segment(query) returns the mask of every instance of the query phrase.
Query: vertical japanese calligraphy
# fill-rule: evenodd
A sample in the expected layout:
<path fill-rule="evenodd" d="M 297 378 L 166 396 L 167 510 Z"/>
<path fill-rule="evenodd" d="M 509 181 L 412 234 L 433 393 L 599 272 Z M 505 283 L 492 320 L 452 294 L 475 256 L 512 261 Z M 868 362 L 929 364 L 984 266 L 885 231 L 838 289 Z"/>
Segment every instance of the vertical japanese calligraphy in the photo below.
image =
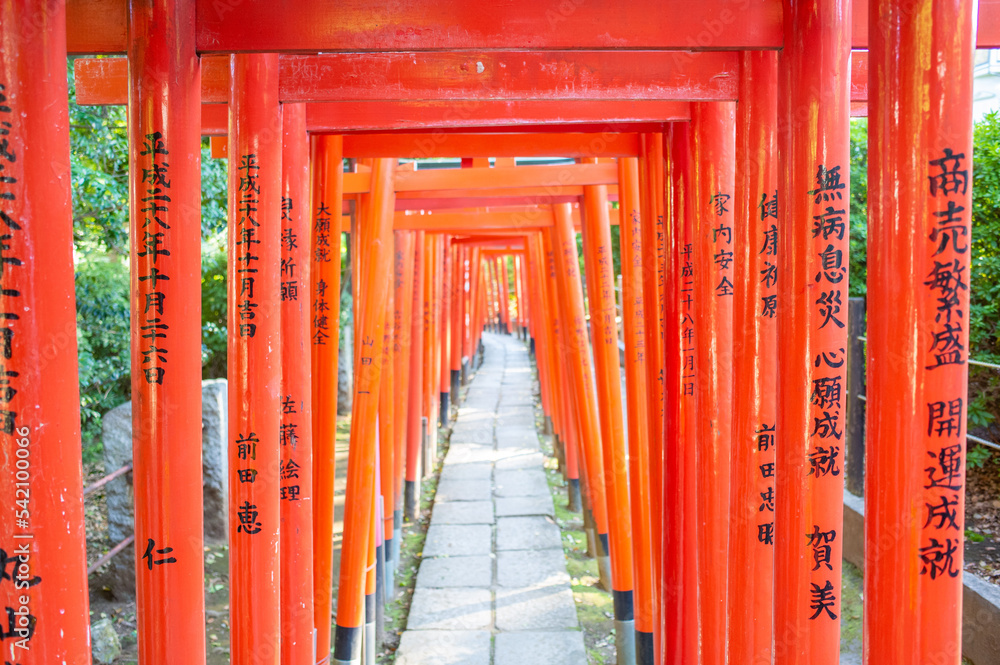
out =
<path fill-rule="evenodd" d="M 811 428 L 807 455 L 806 476 L 814 483 L 841 483 L 844 398 L 843 386 L 846 381 L 846 365 L 842 336 L 836 332 L 844 330 L 846 325 L 847 277 L 846 263 L 848 191 L 842 164 L 821 164 L 815 167 L 813 189 L 794 195 L 803 197 L 812 207 L 811 246 L 813 250 L 810 277 L 815 285 L 813 306 L 817 332 L 826 330 L 828 334 L 815 336 L 818 344 L 810 380 L 809 395 Z M 832 565 L 810 568 L 810 585 L 808 603 L 810 620 L 837 620 L 839 616 L 839 579 L 827 574 L 835 571 Z M 814 532 L 835 533 L 839 525 L 827 521 L 813 525 Z M 814 535 L 801 534 L 815 553 Z"/>
<path fill-rule="evenodd" d="M 170 255 L 167 233 L 171 228 L 165 220 L 169 211 L 171 181 L 169 175 L 168 150 L 161 132 L 157 131 L 146 135 L 139 156 L 146 159 L 139 165 L 146 196 L 140 198 L 141 204 L 139 210 L 143 217 L 141 240 L 136 245 L 136 265 L 139 269 L 141 318 L 142 356 L 142 372 L 147 383 L 162 384 L 166 373 L 168 325 L 165 321 L 165 294 L 161 287 L 161 282 L 169 281 L 170 276 L 158 267 L 158 258 Z M 4 267 L 0 263 L 0 277 Z"/>
<path fill-rule="evenodd" d="M 691 205 L 694 225 L 692 258 L 695 273 L 693 315 L 695 334 L 694 392 L 697 403 L 697 437 L 684 443 L 695 447 L 698 489 L 698 565 L 701 629 L 704 635 L 725 635 L 727 620 L 729 530 L 715 525 L 729 525 L 731 512 L 732 404 L 732 368 L 734 289 L 734 207 L 731 203 L 735 185 L 735 126 L 736 104 L 728 102 L 699 103 L 692 104 L 692 149 L 693 177 Z M 703 644 L 703 665 L 724 665 L 726 658 L 725 639 Z M 773 501 L 764 499 L 759 502 L 765 510 L 773 508 Z"/>
<path fill-rule="evenodd" d="M 766 232 L 773 218 L 776 234 L 755 239 L 757 251 L 775 246 L 777 253 L 760 255 L 775 265 L 775 308 L 761 301 L 761 312 L 774 313 L 778 345 L 775 421 L 761 420 L 757 428 L 774 427 L 775 452 L 773 553 L 774 633 L 776 637 L 772 657 L 775 665 L 837 665 L 840 651 L 841 582 L 844 436 L 848 294 L 850 122 L 850 4 L 845 0 L 784 2 L 785 49 L 778 60 L 776 141 L 778 149 L 777 193 L 770 187 L 755 192 L 758 215 L 769 215 L 772 202 L 778 218 L 767 217 Z M 836 532 L 839 536 L 830 542 L 830 567 L 814 565 L 815 529 L 822 533 Z"/>
<path fill-rule="evenodd" d="M 281 298 L 281 283 L 300 278 L 298 271 L 281 273 L 282 259 L 296 256 L 288 245 L 305 246 L 305 239 L 299 230 L 283 236 L 283 229 L 295 228 L 300 201 L 282 189 L 282 111 L 278 99 L 278 57 L 274 54 L 240 54 L 230 56 L 229 269 L 229 346 L 228 353 L 229 429 L 230 576 L 231 654 L 233 661 L 276 665 L 281 660 L 280 521 L 300 496 L 288 491 L 295 483 L 289 472 L 289 458 L 300 465 L 300 430 L 304 395 L 302 389 L 284 386 L 281 368 L 283 313 L 300 301 Z M 283 502 L 280 487 L 285 487 Z"/>
<path fill-rule="evenodd" d="M 952 392 L 942 391 L 941 398 L 926 402 L 927 465 L 925 469 L 923 537 L 918 552 L 920 567 L 918 572 L 932 580 L 958 577 L 961 571 L 963 523 L 964 462 L 962 454 L 966 416 L 965 391 L 951 386 L 963 383 L 962 378 L 967 370 L 969 237 L 970 215 L 967 210 L 971 184 L 970 160 L 964 151 L 945 146 L 939 154 L 932 156 L 927 165 L 930 214 L 924 225 L 930 229 L 927 235 L 928 272 L 923 283 L 933 305 L 933 321 L 929 321 L 930 344 L 926 349 L 924 365 L 932 378 L 952 373 L 941 385 L 948 385 Z"/>

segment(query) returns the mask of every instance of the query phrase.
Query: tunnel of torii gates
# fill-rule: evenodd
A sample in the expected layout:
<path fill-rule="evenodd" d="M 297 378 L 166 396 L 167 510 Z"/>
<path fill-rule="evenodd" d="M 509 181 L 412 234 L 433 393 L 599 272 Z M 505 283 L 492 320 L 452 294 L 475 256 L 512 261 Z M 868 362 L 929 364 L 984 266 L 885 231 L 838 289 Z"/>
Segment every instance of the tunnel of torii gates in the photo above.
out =
<path fill-rule="evenodd" d="M 0 4 L 0 435 L 2 658 L 16 664 L 90 663 L 80 444 L 66 68 L 67 55 L 128 56 L 74 61 L 81 104 L 127 104 L 130 167 L 131 357 L 139 663 L 205 663 L 200 403 L 200 141 L 210 134 L 217 154 L 229 154 L 229 463 L 231 660 L 241 664 L 359 663 L 374 611 L 379 560 L 387 577 L 398 561 L 401 521 L 417 508 L 419 482 L 433 460 L 436 428 L 489 326 L 525 334 L 534 350 L 546 423 L 553 430 L 571 507 L 585 510 L 622 644 L 634 639 L 638 664 L 838 664 L 843 507 L 850 115 L 869 117 L 868 347 L 864 648 L 866 663 L 910 665 L 960 663 L 974 49 L 1000 45 L 1000 6 L 985 0 L 716 0 L 614 3 L 509 1 L 495 6 L 424 0 L 405 3 L 206 0 L 11 0 Z M 332 580 L 334 459 L 341 234 L 351 229 L 355 276 L 355 379 L 340 580 Z M 622 396 L 610 230 L 620 225 L 625 389 Z M 462 169 L 420 170 L 398 159 L 460 157 Z M 572 157 L 573 163 L 517 165 L 515 157 Z M 576 228 L 582 228 L 586 286 L 578 268 Z"/>

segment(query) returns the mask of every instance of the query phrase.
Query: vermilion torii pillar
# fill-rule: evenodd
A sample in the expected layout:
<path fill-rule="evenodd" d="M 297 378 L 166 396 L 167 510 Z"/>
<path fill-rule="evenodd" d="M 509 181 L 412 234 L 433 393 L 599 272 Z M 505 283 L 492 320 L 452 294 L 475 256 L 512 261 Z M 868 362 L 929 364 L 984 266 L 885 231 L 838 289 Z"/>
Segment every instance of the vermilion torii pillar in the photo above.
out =
<path fill-rule="evenodd" d="M 594 520 L 596 553 L 601 583 L 606 590 L 612 589 L 609 555 L 608 528 L 608 515 L 602 456 L 601 437 L 594 391 L 594 381 L 590 358 L 576 243 L 569 204 L 555 204 L 553 208 L 554 217 L 553 242 L 557 285 L 564 329 L 574 404 L 580 426 L 578 430 L 582 465 L 587 478 L 586 490 Z"/>
<path fill-rule="evenodd" d="M 695 386 L 698 414 L 697 438 L 684 443 L 696 447 L 699 496 L 699 589 L 702 642 L 702 661 L 704 665 L 724 665 L 726 658 L 725 646 L 728 557 L 728 531 L 730 504 L 732 311 L 734 298 L 733 259 L 735 246 L 733 238 L 735 169 L 735 106 L 732 102 L 696 103 L 692 109 L 691 130 L 694 136 L 692 155 L 694 164 L 691 208 L 694 222 L 693 255 L 694 262 Z M 774 502 L 763 496 L 762 507 L 768 512 Z"/>
<path fill-rule="evenodd" d="M 450 368 L 452 325 L 452 282 L 454 278 L 454 265 L 451 238 L 443 234 L 439 239 L 442 251 L 438 306 L 439 312 L 437 319 L 440 333 L 439 346 L 436 352 L 440 358 L 439 363 L 440 369 L 438 385 L 440 396 L 440 423 L 442 427 L 446 427 L 449 420 L 449 402 L 451 381 Z"/>
<path fill-rule="evenodd" d="M 733 234 L 734 283 L 741 286 L 735 290 L 733 313 L 733 361 L 731 505 L 729 552 L 728 656 L 731 663 L 770 662 L 772 630 L 774 513 L 762 507 L 763 498 L 774 492 L 775 456 L 774 423 L 775 418 L 777 261 L 777 54 L 770 52 L 746 52 L 741 55 L 741 102 L 737 105 L 735 215 Z"/>
<path fill-rule="evenodd" d="M 200 289 L 200 66 L 194 43 L 194 9 L 182 3 L 153 4 L 132 2 L 129 11 L 129 105 L 131 286 L 133 425 L 133 448 L 139 660 L 144 663 L 166 663 L 174 661 L 176 644 L 188 644 L 193 662 L 205 662 L 201 446 Z M 273 166 L 275 182 L 280 178 L 280 145 L 277 141 L 279 156 Z M 276 546 L 277 514 L 267 526 L 274 530 Z M 234 626 L 233 645 L 237 644 L 237 630 Z"/>
<path fill-rule="evenodd" d="M 851 3 L 847 0 L 785 1 L 784 6 L 784 49 L 779 58 L 779 163 L 783 166 L 778 187 L 778 294 L 777 319 L 778 353 L 775 508 L 774 665 L 834 665 L 839 662 L 843 494 L 843 455 L 845 362 L 848 283 L 850 55 Z"/>
<path fill-rule="evenodd" d="M 313 520 L 313 469 L 311 338 L 311 288 L 309 178 L 309 144 L 303 104 L 284 104 L 282 108 L 283 137 L 280 236 L 282 266 L 295 266 L 293 274 L 282 275 L 280 291 L 281 341 L 280 443 L 278 477 L 281 508 L 280 528 L 281 602 L 281 662 L 287 665 L 314 665 Z"/>
<path fill-rule="evenodd" d="M 311 341 L 313 449 L 313 539 L 314 623 L 317 632 L 316 649 L 320 662 L 330 655 L 332 590 L 336 419 L 338 392 L 338 365 L 341 263 L 341 220 L 343 189 L 343 137 L 334 135 L 311 136 L 310 159 L 312 189 L 309 212 L 312 227 L 309 235 L 311 288 L 307 301 L 311 309 Z"/>
<path fill-rule="evenodd" d="M 870 4 L 869 22 L 873 88 L 869 107 L 868 380 L 865 549 L 865 663 L 876 663 L 889 652 L 900 665 L 934 664 L 955 665 L 961 663 L 966 429 L 972 198 L 973 3 L 883 0 Z"/>
<path fill-rule="evenodd" d="M 0 588 L 0 607 L 3 611 L 3 660 L 28 665 L 87 665 L 91 662 L 82 485 L 73 249 L 69 130 L 66 76 L 66 28 L 64 3 L 11 2 L 0 5 L 0 132 L 0 240 L 4 253 L 0 272 L 0 351 L 3 357 L 0 398 L 0 446 L 4 452 L 0 472 L 0 494 L 5 500 L 0 519 L 0 545 L 4 560 Z M 197 617 L 167 625 L 165 616 L 144 612 L 143 617 L 179 634 L 195 625 L 204 639 L 204 627 Z M 190 567 L 201 566 L 200 548 L 179 542 Z M 197 615 L 202 578 L 197 578 L 198 594 L 182 599 Z M 176 566 L 158 579 L 175 582 Z M 191 661 L 204 662 L 204 651 L 196 653 L 193 644 Z M 156 534 L 176 534 L 169 527 L 185 527 L 175 522 Z M 201 524 L 199 484 L 197 514 L 189 517 Z"/>
<path fill-rule="evenodd" d="M 633 550 L 636 665 L 654 665 L 654 612 L 652 572 L 652 550 L 650 520 L 649 457 L 648 445 L 647 348 L 644 323 L 645 303 L 642 287 L 642 227 L 640 219 L 639 170 L 636 158 L 619 158 L 620 243 L 622 278 L 622 311 L 625 353 L 630 505 Z"/>
<path fill-rule="evenodd" d="M 280 487 L 275 469 L 280 469 L 280 439 L 280 332 L 280 281 L 282 124 L 276 70 L 276 54 L 242 54 L 231 56 L 229 196 L 229 263 L 228 286 L 229 363 L 230 575 L 230 613 L 232 663 L 264 663 L 276 665 L 280 662 L 279 599 L 279 551 Z"/>
<path fill-rule="evenodd" d="M 372 168 L 372 197 L 366 208 L 369 226 L 362 249 L 366 256 L 362 258 L 358 294 L 363 305 L 357 332 L 359 351 L 354 391 L 347 490 L 333 663 L 340 665 L 358 665 L 361 653 L 367 557 L 371 530 L 374 526 L 377 415 L 382 368 L 381 352 L 376 352 L 376 340 L 382 339 L 392 256 L 392 230 L 395 164 L 392 159 L 378 159 Z"/>
<path fill-rule="evenodd" d="M 408 519 L 415 520 L 419 511 L 420 493 L 420 483 L 422 476 L 422 430 L 424 382 L 423 373 L 424 321 L 424 293 L 426 250 L 425 235 L 424 231 L 413 231 L 414 256 L 412 272 L 412 281 L 411 328 L 408 373 L 407 439 L 406 452 L 406 470 L 404 488 L 404 510 Z"/>
<path fill-rule="evenodd" d="M 664 170 L 662 134 L 643 134 L 640 162 L 640 197 L 643 262 L 642 270 L 646 350 L 648 360 L 647 369 L 647 383 L 649 446 L 649 459 L 651 527 L 653 555 L 658 558 L 661 546 L 660 529 L 662 482 L 663 435 L 665 388 L 663 346 L 659 342 L 664 335 L 665 299 L 665 275 Z M 654 590 L 659 588 L 659 569 L 654 569 Z M 654 611 L 662 605 L 658 602 L 654 602 Z"/>
<path fill-rule="evenodd" d="M 412 343 L 412 318 L 414 270 L 414 231 L 395 231 L 394 236 L 394 247 L 395 251 L 394 266 L 395 275 L 394 290 L 395 343 L 394 348 L 394 382 L 397 386 L 394 416 L 397 421 L 395 429 L 396 440 L 394 486 L 395 502 L 393 548 L 391 559 L 398 567 L 402 535 L 402 525 L 404 505 L 403 487 L 407 476 L 406 472 L 408 461 L 407 438 L 409 427 L 410 359 Z"/>
<path fill-rule="evenodd" d="M 380 393 L 379 416 L 379 487 L 381 491 L 381 509 L 382 529 L 379 550 L 376 554 L 378 564 L 384 568 L 381 573 L 383 586 L 390 589 L 394 583 L 394 572 L 388 564 L 394 535 L 395 495 L 393 491 L 395 469 L 396 439 L 396 405 L 394 347 L 395 323 L 395 273 L 393 272 L 390 286 L 386 296 L 386 308 L 382 342 L 383 364 Z M 383 592 L 383 597 L 376 599 L 381 612 L 383 611 L 386 599 Z M 394 237 L 390 243 L 390 251 L 395 259 Z"/>
<path fill-rule="evenodd" d="M 590 306 L 591 345 L 594 359 L 597 403 L 602 445 L 601 450 L 608 510 L 612 591 L 615 620 L 615 639 L 618 665 L 635 664 L 634 606 L 632 552 L 633 545 L 628 492 L 628 473 L 622 417 L 621 372 L 619 356 L 612 249 L 606 185 L 584 187 L 583 244 L 588 297 Z"/>
<path fill-rule="evenodd" d="M 659 600 L 662 608 L 657 618 L 661 633 L 657 648 L 661 663 L 676 663 L 680 665 L 699 665 L 698 565 L 698 480 L 695 446 L 688 443 L 696 440 L 697 404 L 695 393 L 696 330 L 694 320 L 694 278 L 701 266 L 695 265 L 692 247 L 693 221 L 691 135 L 690 123 L 676 123 L 670 128 L 668 144 L 671 191 L 671 218 L 666 237 L 666 314 L 663 328 L 665 380 L 663 474 L 662 559 L 653 561 L 660 569 Z"/>

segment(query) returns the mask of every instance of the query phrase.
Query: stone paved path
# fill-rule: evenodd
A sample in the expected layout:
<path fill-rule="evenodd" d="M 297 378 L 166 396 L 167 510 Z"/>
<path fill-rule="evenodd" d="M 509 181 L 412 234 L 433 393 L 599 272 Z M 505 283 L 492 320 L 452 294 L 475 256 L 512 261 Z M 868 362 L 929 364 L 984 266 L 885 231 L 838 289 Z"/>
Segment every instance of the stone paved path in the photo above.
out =
<path fill-rule="evenodd" d="M 484 362 L 473 380 L 452 431 L 450 448 L 443 466 L 408 621 L 397 655 L 396 665 L 585 665 L 587 661 L 551 498 L 543 469 L 543 458 L 534 424 L 530 366 L 526 348 L 517 338 L 486 334 Z"/>

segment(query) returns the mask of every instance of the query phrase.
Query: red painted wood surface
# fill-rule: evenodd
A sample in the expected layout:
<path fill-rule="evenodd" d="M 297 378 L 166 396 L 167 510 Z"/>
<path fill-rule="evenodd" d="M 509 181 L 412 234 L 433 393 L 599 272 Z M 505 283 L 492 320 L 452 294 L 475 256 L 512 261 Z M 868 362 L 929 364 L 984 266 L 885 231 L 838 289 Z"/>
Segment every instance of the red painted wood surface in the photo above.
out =
<path fill-rule="evenodd" d="M 373 523 L 375 497 L 377 416 L 383 363 L 374 361 L 376 352 L 381 357 L 381 348 L 375 345 L 382 340 L 392 255 L 392 235 L 391 224 L 394 166 L 389 160 L 376 160 L 373 170 L 375 186 L 365 209 L 367 218 L 357 226 L 366 237 L 359 245 L 363 255 L 357 255 L 361 280 L 358 300 L 364 303 L 356 320 L 358 347 L 352 411 L 346 501 L 334 646 L 334 660 L 352 661 L 359 657 L 361 642 L 360 628 L 363 624 L 368 553 Z"/>
<path fill-rule="evenodd" d="M 201 335 L 195 320 L 200 319 L 200 221 L 186 211 L 201 208 L 199 113 L 199 64 L 194 50 L 191 8 L 180 2 L 154 6 L 135 3 L 129 26 L 133 78 L 130 83 L 129 138 L 131 177 L 130 216 L 132 256 L 132 367 L 134 448 L 133 455 L 136 524 L 137 626 L 140 659 L 153 663 L 169 663 L 174 657 L 173 644 L 190 644 L 193 661 L 204 662 L 204 624 L 202 526 L 202 470 L 200 460 L 201 369 L 194 356 L 200 355 Z M 274 183 L 280 182 L 280 166 L 275 164 Z M 277 515 L 268 526 L 277 530 Z M 173 558 L 176 563 L 155 564 Z M 277 257 L 277 246 L 269 247 Z"/>
<path fill-rule="evenodd" d="M 638 652 L 643 654 L 642 641 L 651 639 L 655 628 L 652 567 L 652 554 L 650 510 L 648 402 L 647 389 L 648 355 L 644 320 L 646 308 L 642 286 L 642 237 L 640 216 L 638 159 L 628 158 L 619 161 L 619 185 L 622 195 L 621 206 L 623 222 L 620 226 L 621 267 L 622 271 L 622 312 L 625 353 L 625 371 L 627 410 L 629 479 L 631 521 L 633 536 L 633 566 L 635 573 L 635 625 Z M 639 665 L 652 665 L 642 661 Z"/>
<path fill-rule="evenodd" d="M 686 0 L 670 4 L 647 0 L 627 5 L 592 5 L 574 0 L 542 11 L 528 0 L 511 0 L 475 12 L 457 1 L 418 0 L 399 7 L 357 0 L 333 4 L 298 1 L 277 6 L 266 3 L 247 5 L 236 0 L 197 0 L 197 45 L 199 52 L 271 51 L 275 52 L 384 51 L 494 49 L 638 49 L 699 51 L 777 49 L 783 47 L 781 1 L 769 0 L 748 4 L 743 0 Z M 124 0 L 72 0 L 67 3 L 68 26 L 67 45 L 70 54 L 123 53 L 126 47 L 126 6 Z M 980 0 L 977 48 L 1000 48 L 1000 1 Z M 867 23 L 856 16 L 867 16 L 868 0 L 855 0 L 851 45 L 858 50 L 868 48 Z"/>
<path fill-rule="evenodd" d="M 515 100 L 586 100 L 735 101 L 738 69 L 736 53 L 664 53 L 648 51 L 572 51 L 535 51 L 423 52 L 372 54 L 330 53 L 319 55 L 283 55 L 280 61 L 280 100 L 288 102 L 446 100 L 450 101 Z M 83 103 L 124 103 L 127 94 L 125 58 L 76 59 L 74 69 Z M 227 102 L 228 72 L 226 55 L 211 55 L 202 57 L 203 76 L 201 86 L 202 101 L 210 104 Z"/>
<path fill-rule="evenodd" d="M 333 571 L 336 416 L 338 405 L 339 316 L 329 315 L 340 310 L 341 257 L 340 252 L 342 218 L 337 212 L 341 207 L 343 180 L 342 138 L 338 136 L 316 136 L 311 138 L 310 166 L 311 170 L 310 230 L 311 288 L 311 350 L 314 453 L 312 467 L 314 495 L 314 515 L 313 538 L 314 554 L 315 624 L 317 632 L 317 653 L 330 654 Z"/>
<path fill-rule="evenodd" d="M 546 157 L 557 156 L 574 158 L 586 156 L 609 157 L 634 156 L 638 154 L 638 135 L 633 133 L 537 133 L 524 135 L 487 133 L 442 134 L 438 135 L 396 133 L 390 134 L 356 134 L 345 136 L 345 157 L 396 157 L 415 158 L 424 157 L 452 158 L 469 156 L 484 157 Z"/>
<path fill-rule="evenodd" d="M 971 3 L 878 1 L 871 7 L 873 76 L 880 84 L 870 104 L 870 160 L 868 313 L 866 493 L 865 546 L 865 663 L 878 663 L 882 653 L 891 653 L 900 665 L 931 663 L 958 665 L 961 659 L 966 464 L 963 455 L 967 426 L 970 261 L 977 256 L 971 246 L 973 124 L 973 20 Z M 920 11 L 921 21 L 910 19 L 912 11 Z"/>
<path fill-rule="evenodd" d="M 0 545 L 4 552 L 3 574 L 0 578 L 0 607 L 6 608 L 2 630 L 4 660 L 25 665 L 91 664 L 81 447 L 76 300 L 74 283 L 70 148 L 65 61 L 66 15 L 58 1 L 37 14 L 34 2 L 10 2 L 0 5 L 0 146 L 0 217 L 3 221 L 2 324 L 3 345 L 0 481 L 4 509 L 0 515 Z M 140 607 L 140 617 L 182 635 L 200 629 L 202 651 L 192 644 L 191 663 L 204 662 L 204 614 L 200 608 L 202 576 L 190 585 L 178 579 L 178 572 L 156 570 L 156 587 L 188 593 L 175 600 L 194 615 L 172 623 L 164 613 L 149 612 L 149 604 Z M 163 519 L 162 511 L 138 512 L 144 532 L 160 537 L 185 531 L 186 525 Z M 192 511 L 192 521 L 201 522 L 200 483 L 195 497 L 184 477 L 177 485 L 165 485 Z M 198 277 L 189 271 L 198 261 L 196 254 L 175 265 L 186 289 L 197 288 Z M 187 557 L 185 570 L 201 570 L 200 540 L 195 545 L 174 541 Z M 136 431 L 144 462 L 148 459 L 153 436 Z M 185 330 L 177 341 L 181 353 L 190 350 L 191 330 Z M 192 378 L 192 358 L 174 375 L 179 381 Z M 143 472 L 153 481 L 159 481 L 147 463 Z M 170 436 L 170 445 L 185 446 L 181 437 Z"/>
<path fill-rule="evenodd" d="M 585 212 L 582 235 L 590 319 L 590 340 L 594 362 L 596 399 L 607 507 L 609 518 L 609 535 L 613 590 L 621 602 L 616 606 L 623 614 L 616 614 L 615 619 L 621 621 L 633 620 L 633 564 L 631 554 L 633 543 L 629 504 L 627 455 L 625 446 L 622 402 L 621 371 L 611 231 L 605 186 L 586 186 L 584 196 Z M 628 596 L 627 601 L 621 597 L 622 592 Z"/>
<path fill-rule="evenodd" d="M 230 625 L 232 629 L 231 652 L 233 661 L 276 665 L 280 662 L 279 531 L 280 509 L 279 480 L 274 471 L 279 468 L 280 396 L 280 314 L 281 110 L 277 99 L 276 54 L 232 55 L 233 82 L 230 129 L 236 156 L 229 163 L 229 271 L 228 275 L 229 383 Z"/>
<path fill-rule="evenodd" d="M 695 446 L 698 472 L 699 584 L 703 665 L 724 665 L 726 661 L 725 635 L 727 611 L 728 529 L 718 527 L 729 524 L 732 396 L 732 316 L 734 293 L 732 258 L 734 253 L 733 225 L 735 165 L 735 104 L 698 104 L 690 127 L 694 138 L 692 156 L 695 167 L 692 190 L 692 207 L 694 220 L 693 257 L 695 273 L 693 292 L 695 337 L 694 387 L 698 405 L 697 439 L 684 440 L 683 445 Z"/>
<path fill-rule="evenodd" d="M 305 105 L 287 104 L 282 106 L 283 135 L 281 209 L 281 278 L 280 301 L 281 333 L 281 429 L 278 476 L 281 508 L 280 546 L 281 588 L 281 662 L 290 665 L 313 665 L 314 634 L 313 553 L 313 469 L 312 335 L 311 260 L 310 229 L 312 222 L 310 199 L 309 138 L 305 129 Z"/>
<path fill-rule="evenodd" d="M 834 382 L 845 386 L 846 367 L 848 278 L 847 274 L 849 189 L 849 114 L 850 2 L 843 0 L 806 0 L 786 3 L 786 48 L 779 61 L 778 147 L 779 151 L 778 298 L 777 319 L 778 355 L 775 506 L 774 665 L 834 665 L 839 664 L 843 517 L 844 403 L 825 387 Z"/>
<path fill-rule="evenodd" d="M 728 627 L 728 651 L 730 663 L 769 662 L 771 653 L 773 592 L 773 512 L 761 509 L 762 497 L 775 487 L 775 449 L 772 429 L 775 423 L 776 341 L 777 267 L 777 54 L 763 52 L 741 54 L 741 86 L 748 104 L 737 104 L 736 151 L 736 183 L 734 197 L 733 259 L 735 284 L 745 285 L 735 291 L 733 311 L 733 378 L 731 498 Z"/>
<path fill-rule="evenodd" d="M 675 663 L 679 665 L 699 665 L 698 565 L 697 549 L 698 499 L 698 482 L 695 446 L 687 443 L 696 440 L 697 403 L 694 390 L 695 341 L 693 287 L 698 266 L 694 265 L 692 243 L 693 224 L 691 127 L 688 123 L 673 126 L 665 143 L 669 163 L 670 220 L 665 238 L 666 252 L 666 312 L 663 330 L 665 383 L 664 418 L 662 542 L 661 559 L 653 563 L 659 567 L 662 610 L 658 615 L 658 641 L 656 648 L 661 663 Z"/>

